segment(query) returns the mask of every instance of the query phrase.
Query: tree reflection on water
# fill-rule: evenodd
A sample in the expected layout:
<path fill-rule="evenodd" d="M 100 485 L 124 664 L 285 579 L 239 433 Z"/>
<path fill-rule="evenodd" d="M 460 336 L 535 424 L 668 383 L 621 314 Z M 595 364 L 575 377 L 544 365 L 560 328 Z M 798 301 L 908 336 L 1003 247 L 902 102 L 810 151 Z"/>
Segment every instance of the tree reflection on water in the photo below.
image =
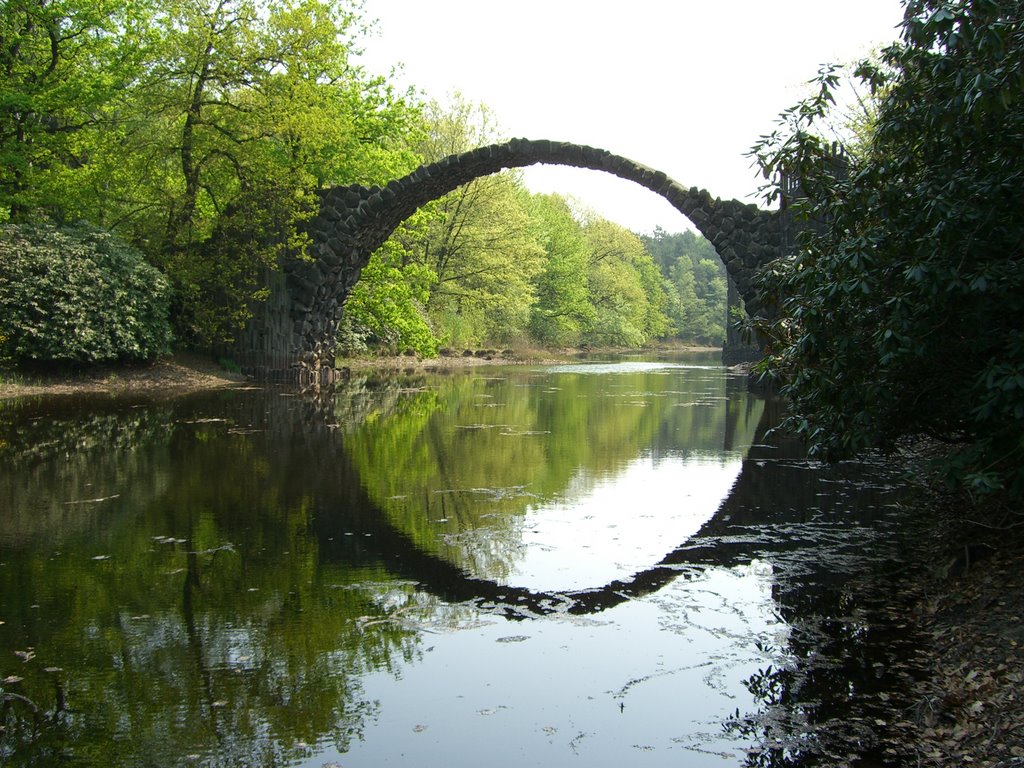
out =
<path fill-rule="evenodd" d="M 380 714 L 380 704 L 363 690 L 368 673 L 391 672 L 422 658 L 425 632 L 470 626 L 483 613 L 527 622 L 554 612 L 584 617 L 650 595 L 705 568 L 734 567 L 757 559 L 772 563 L 777 610 L 790 627 L 787 646 L 775 653 L 782 665 L 748 679 L 761 712 L 737 712 L 732 728 L 744 739 L 813 730 L 838 718 L 843 706 L 879 677 L 859 649 L 872 629 L 857 618 L 861 607 L 848 589 L 849 577 L 892 555 L 874 518 L 883 518 L 892 489 L 872 486 L 855 492 L 857 470 L 844 479 L 812 467 L 786 444 L 763 442 L 774 413 L 719 371 L 666 383 L 664 370 L 652 367 L 627 380 L 578 373 L 551 378 L 523 371 L 514 375 L 355 381 L 329 398 L 273 390 L 222 392 L 157 403 L 106 399 L 0 402 L 0 493 L 4 514 L 0 526 L 0 756 L 10 765 L 41 765 L 67 760 L 84 765 L 282 765 L 310 758 L 327 745 L 344 754 Z M 509 584 L 524 549 L 524 523 L 531 508 L 593 488 L 640 457 L 653 462 L 725 455 L 742 464 L 731 494 L 694 537 L 671 543 L 656 561 L 583 589 L 550 589 Z M 782 765 L 800 752 L 799 742 L 778 752 L 752 753 L 751 764 Z M 801 660 L 825 656 L 844 660 L 826 672 L 806 672 Z M 848 511 L 861 509 L 851 526 Z"/>

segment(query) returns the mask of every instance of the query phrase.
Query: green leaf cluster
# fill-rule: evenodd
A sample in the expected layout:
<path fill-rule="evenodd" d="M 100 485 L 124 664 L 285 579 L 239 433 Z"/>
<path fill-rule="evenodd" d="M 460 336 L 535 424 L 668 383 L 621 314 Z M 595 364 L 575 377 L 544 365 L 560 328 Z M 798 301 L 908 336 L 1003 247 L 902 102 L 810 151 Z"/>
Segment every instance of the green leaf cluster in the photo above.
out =
<path fill-rule="evenodd" d="M 82 364 L 149 359 L 169 350 L 172 332 L 168 321 L 169 283 L 161 273 L 147 263 L 141 253 L 110 234 L 85 226 L 57 228 L 51 225 L 7 225 L 0 235 L 0 357 L 16 364 L 51 362 Z"/>
<path fill-rule="evenodd" d="M 401 234 L 392 237 L 374 256 L 363 270 L 360 281 L 355 285 L 347 300 L 338 336 L 340 354 L 349 356 L 366 352 L 371 349 L 382 349 L 394 354 L 410 350 L 421 356 L 430 357 L 438 352 L 438 343 L 425 309 L 430 293 L 428 287 L 436 282 L 436 275 L 426 266 L 408 259 L 408 253 L 401 243 L 414 236 L 415 223 L 423 214 L 416 214 L 411 223 L 406 224 Z"/>
<path fill-rule="evenodd" d="M 818 74 L 817 93 L 783 115 L 782 128 L 764 139 L 752 151 L 769 177 L 784 171 L 797 179 L 805 199 L 785 201 L 804 223 L 797 254 L 769 270 L 765 285 L 778 294 L 781 311 L 779 321 L 761 330 L 775 345 L 770 370 L 780 377 L 797 413 L 791 421 L 821 456 L 842 456 L 872 445 L 891 446 L 903 435 L 926 434 L 951 445 L 946 467 L 952 479 L 978 492 L 1002 489 L 1018 497 L 1024 490 L 1024 110 L 1024 3 L 995 0 L 908 0 L 900 40 L 883 50 L 877 60 L 858 64 L 854 74 L 874 94 L 874 125 L 863 144 L 839 155 L 820 129 L 833 113 L 839 72 L 830 66 Z M 780 198 L 780 186 L 770 187 L 769 197 Z"/>
<path fill-rule="evenodd" d="M 727 279 L 720 259 L 705 239 L 691 232 L 670 235 L 660 230 L 652 237 L 642 237 L 589 211 L 576 210 L 572 202 L 556 194 L 529 194 L 516 174 L 506 173 L 475 181 L 424 207 L 371 261 L 349 299 L 339 339 L 343 350 L 356 353 L 366 348 L 411 349 L 426 354 L 430 346 L 468 347 L 525 343 L 551 347 L 584 346 L 639 347 L 657 339 L 678 338 L 691 342 L 720 344 L 725 335 Z M 426 332 L 432 333 L 433 345 L 426 343 Z"/>

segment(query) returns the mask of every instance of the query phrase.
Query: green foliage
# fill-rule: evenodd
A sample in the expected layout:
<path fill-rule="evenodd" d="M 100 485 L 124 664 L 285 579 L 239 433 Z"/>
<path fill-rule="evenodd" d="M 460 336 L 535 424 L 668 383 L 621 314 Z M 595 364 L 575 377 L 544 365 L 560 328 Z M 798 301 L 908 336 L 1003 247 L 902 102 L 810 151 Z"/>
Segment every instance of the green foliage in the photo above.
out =
<path fill-rule="evenodd" d="M 669 322 L 664 310 L 668 302 L 658 270 L 638 236 L 620 226 L 605 220 L 598 219 L 589 223 L 584 229 L 590 253 L 589 280 L 589 296 L 595 311 L 594 323 L 584 338 L 587 343 L 603 346 L 619 346 L 638 347 L 667 333 Z"/>
<path fill-rule="evenodd" d="M 170 291 L 167 280 L 144 260 L 143 255 L 113 236 L 85 226 L 58 228 L 50 225 L 24 226 L 8 225 L 0 237 L 0 356 L 18 363 L 57 362 L 78 364 L 149 359 L 169 350 L 171 334 L 167 317 Z"/>
<path fill-rule="evenodd" d="M 808 199 L 796 206 L 798 214 L 817 223 L 802 235 L 799 254 L 771 269 L 766 283 L 783 298 L 781 320 L 762 331 L 774 340 L 771 371 L 782 379 L 797 414 L 790 420 L 818 455 L 838 457 L 872 445 L 891 446 L 903 434 L 928 434 L 954 447 L 947 465 L 951 478 L 978 492 L 1005 489 L 1019 498 L 1024 489 L 1024 253 L 1024 6 L 1017 2 L 909 0 L 900 41 L 883 50 L 879 61 L 862 63 L 855 72 L 877 97 L 876 123 L 867 143 L 839 163 L 820 129 L 832 113 L 838 70 L 830 67 L 819 73 L 817 93 L 783 115 L 783 126 L 753 149 L 768 177 L 787 170 L 796 174 Z"/>
<path fill-rule="evenodd" d="M 70 193 L 88 173 L 84 167 L 96 147 L 97 137 L 107 129 L 123 89 L 138 75 L 138 57 L 130 52 L 138 49 L 145 4 L 120 3 L 115 0 L 6 0 L 0 7 L 0 205 L 15 220 L 38 211 L 60 216 Z"/>
<path fill-rule="evenodd" d="M 427 313 L 441 343 L 454 346 L 474 346 L 485 342 L 507 343 L 526 335 L 535 298 L 534 281 L 543 268 L 543 251 L 534 238 L 529 224 L 528 197 L 516 173 L 507 172 L 477 179 L 423 207 L 413 236 L 403 238 L 408 261 L 435 277 L 426 302 Z M 426 109 L 427 130 L 418 147 L 425 162 L 434 162 L 450 154 L 466 151 L 497 139 L 491 115 L 485 106 L 468 103 L 455 93 L 449 106 L 433 102 Z"/>
<path fill-rule="evenodd" d="M 704 344 L 719 344 L 726 335 L 725 321 L 727 301 L 727 280 L 724 265 L 709 241 L 691 231 L 670 234 L 657 227 L 653 235 L 642 237 L 645 246 L 667 280 L 668 303 L 666 310 L 675 332 L 680 338 Z"/>
<path fill-rule="evenodd" d="M 437 354 L 438 342 L 427 319 L 424 307 L 429 295 L 429 287 L 437 279 L 430 270 L 415 262 L 404 263 L 406 254 L 396 238 L 391 238 L 373 257 L 364 269 L 360 280 L 353 289 L 347 301 L 339 334 L 340 352 L 347 355 L 357 354 L 371 348 L 383 348 L 393 354 L 411 349 L 423 357 Z"/>
<path fill-rule="evenodd" d="M 515 178 L 507 173 L 476 180 L 431 205 L 435 214 L 417 260 L 438 275 L 427 306 L 430 316 L 438 321 L 438 330 L 444 344 L 459 346 L 479 344 L 487 340 L 505 344 L 526 334 L 535 296 L 533 282 L 543 267 L 543 252 L 530 231 L 525 194 Z"/>
<path fill-rule="evenodd" d="M 18 222 L 44 217 L 62 221 L 85 220 L 120 233 L 169 275 L 175 288 L 174 320 L 183 341 L 205 345 L 229 340 L 249 316 L 252 303 L 260 301 L 263 271 L 301 253 L 303 224 L 315 211 L 315 189 L 336 183 L 381 183 L 404 173 L 420 163 L 410 146 L 422 133 L 418 108 L 352 63 L 351 57 L 364 30 L 357 4 L 309 0 L 157 0 L 120 4 L 107 0 L 40 2 L 15 0 L 0 8 L 0 212 Z"/>
<path fill-rule="evenodd" d="M 532 337 L 543 344 L 554 346 L 574 346 L 579 344 L 585 331 L 591 327 L 595 318 L 595 311 L 590 299 L 588 283 L 589 250 L 581 227 L 574 217 L 565 199 L 557 195 L 534 195 L 530 202 L 530 221 L 537 242 L 545 251 L 544 268 L 535 281 L 537 300 L 531 311 L 530 330 Z"/>

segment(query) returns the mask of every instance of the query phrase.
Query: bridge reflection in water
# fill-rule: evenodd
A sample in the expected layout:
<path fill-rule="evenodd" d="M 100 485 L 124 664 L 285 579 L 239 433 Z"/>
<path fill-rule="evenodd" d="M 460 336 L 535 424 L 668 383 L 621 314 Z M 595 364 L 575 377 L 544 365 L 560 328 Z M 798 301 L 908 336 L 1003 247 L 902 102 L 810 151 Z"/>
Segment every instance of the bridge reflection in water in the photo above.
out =
<path fill-rule="evenodd" d="M 397 760 L 403 749 L 448 764 L 561 764 L 571 753 L 653 766 L 703 758 L 708 750 L 740 755 L 750 742 L 718 733 L 725 713 L 815 700 L 800 712 L 833 714 L 849 697 L 855 668 L 751 694 L 740 683 L 770 662 L 815 655 L 829 642 L 860 649 L 866 629 L 852 626 L 829 635 L 799 627 L 850 612 L 847 579 L 894 554 L 883 525 L 892 493 L 878 467 L 848 466 L 829 473 L 803 460 L 795 446 L 765 439 L 776 406 L 751 397 L 721 370 L 635 363 L 613 370 L 526 371 L 356 382 L 333 397 L 306 398 L 277 390 L 223 393 L 168 402 L 25 403 L 0 410 L 0 495 L 8 512 L 0 523 L 0 658 L 32 649 L 8 690 L 35 702 L 41 717 L 10 705 L 0 748 L 12 766 L 38 764 L 58 754 L 74 754 L 82 765 L 133 765 L 142 760 L 220 764 Z M 685 488 L 658 511 L 630 502 L 631 492 L 587 521 L 588 505 L 630 478 L 650 492 L 671 473 L 703 470 L 732 492 L 723 503 L 706 500 L 699 515 Z M 601 533 L 607 546 L 592 561 L 595 583 L 537 567 L 529 553 L 554 515 L 562 521 L 554 562 L 574 557 Z M 648 514 L 666 523 L 654 540 L 628 547 L 608 533 Z M 483 753 L 512 738 L 517 748 L 505 756 Z M 600 569 L 608 546 L 616 548 L 614 569 Z"/>

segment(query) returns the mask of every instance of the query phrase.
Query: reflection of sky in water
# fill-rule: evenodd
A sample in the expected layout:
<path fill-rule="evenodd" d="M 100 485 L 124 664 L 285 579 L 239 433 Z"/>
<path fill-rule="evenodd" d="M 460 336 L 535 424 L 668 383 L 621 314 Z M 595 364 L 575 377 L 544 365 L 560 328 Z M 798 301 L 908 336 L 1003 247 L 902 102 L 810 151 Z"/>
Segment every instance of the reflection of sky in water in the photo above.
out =
<path fill-rule="evenodd" d="M 617 475 L 597 479 L 577 474 L 562 500 L 528 508 L 522 524 L 522 555 L 514 560 L 507 583 L 539 590 L 576 589 L 600 586 L 652 566 L 698 531 L 724 501 L 741 470 L 741 457 L 737 455 L 724 459 L 713 457 L 669 458 L 654 462 L 650 457 L 634 460 Z"/>
<path fill-rule="evenodd" d="M 381 703 L 380 715 L 344 756 L 328 749 L 303 765 L 313 768 L 334 762 L 346 766 L 414 765 L 461 766 L 581 765 L 594 766 L 717 766 L 742 764 L 744 746 L 722 736 L 721 721 L 736 709 L 747 710 L 754 699 L 740 682 L 772 661 L 755 648 L 755 641 L 784 642 L 785 625 L 774 614 L 771 565 L 756 562 L 744 567 L 700 569 L 684 574 L 656 594 L 624 604 L 592 617 L 556 615 L 516 623 L 484 614 L 456 629 L 424 624 L 423 655 L 415 662 L 364 678 L 366 696 Z"/>
<path fill-rule="evenodd" d="M 716 378 L 721 376 L 721 366 L 704 366 L 684 364 L 662 361 L 610 361 L 608 362 L 576 363 L 544 367 L 538 370 L 548 374 L 623 374 L 686 370 L 706 370 L 715 372 Z"/>
<path fill-rule="evenodd" d="M 344 755 L 329 750 L 316 755 L 306 766 L 340 765 L 561 766 L 576 762 L 589 766 L 714 766 L 742 764 L 745 746 L 722 734 L 721 722 L 737 709 L 747 712 L 755 701 L 741 682 L 773 661 L 759 647 L 784 644 L 787 627 L 778 616 L 772 596 L 773 573 L 770 564 L 757 562 L 734 568 L 682 567 L 679 577 L 655 593 L 589 617 L 559 613 L 516 622 L 486 612 L 462 616 L 453 624 L 448 617 L 421 617 L 422 655 L 396 669 L 364 678 L 366 697 L 381 703 L 380 714 Z M 694 535 L 715 513 L 732 488 L 742 468 L 742 454 L 729 453 L 636 458 L 614 473 L 588 474 L 581 469 L 558 499 L 531 504 L 521 519 L 522 537 L 506 583 L 542 591 L 593 589 L 649 568 Z"/>

